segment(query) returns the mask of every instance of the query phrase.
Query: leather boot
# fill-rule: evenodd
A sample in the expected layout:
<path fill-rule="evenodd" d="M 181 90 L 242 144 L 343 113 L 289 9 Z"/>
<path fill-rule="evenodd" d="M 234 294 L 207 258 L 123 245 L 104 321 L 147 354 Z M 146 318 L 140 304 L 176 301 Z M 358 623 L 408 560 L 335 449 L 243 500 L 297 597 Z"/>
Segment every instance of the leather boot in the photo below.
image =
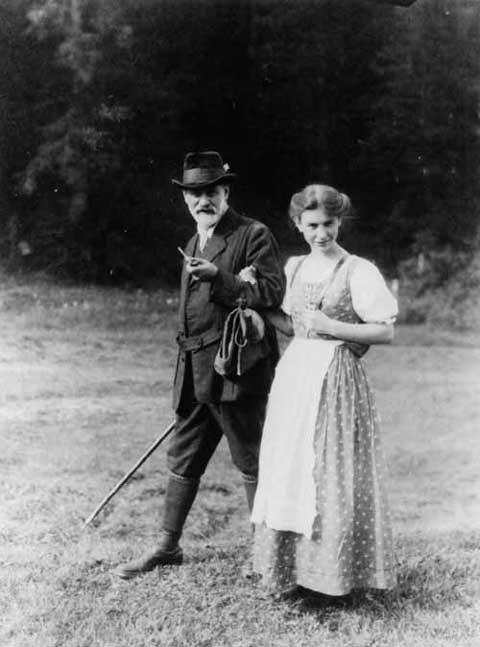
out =
<path fill-rule="evenodd" d="M 148 572 L 161 565 L 180 565 L 183 561 L 183 552 L 178 542 L 182 533 L 183 527 L 198 490 L 199 480 L 171 474 L 168 481 L 166 494 L 161 536 L 157 548 L 152 552 L 137 560 L 121 565 L 117 568 L 116 573 L 120 578 L 128 580 L 144 573 Z"/>
<path fill-rule="evenodd" d="M 256 492 L 258 480 L 248 479 L 248 480 L 244 478 L 243 480 L 246 496 L 249 513 L 251 514 L 253 509 L 254 500 Z"/>
<path fill-rule="evenodd" d="M 246 497 L 248 508 L 250 515 L 251 515 L 253 508 L 254 500 L 256 492 L 257 486 L 257 480 L 249 479 L 244 478 L 243 480 Z M 257 575 L 253 570 L 251 558 L 249 558 L 246 564 L 242 567 L 241 572 L 243 577 L 250 580 L 256 580 Z M 254 532 L 254 526 L 255 525 L 251 524 L 252 537 Z"/>

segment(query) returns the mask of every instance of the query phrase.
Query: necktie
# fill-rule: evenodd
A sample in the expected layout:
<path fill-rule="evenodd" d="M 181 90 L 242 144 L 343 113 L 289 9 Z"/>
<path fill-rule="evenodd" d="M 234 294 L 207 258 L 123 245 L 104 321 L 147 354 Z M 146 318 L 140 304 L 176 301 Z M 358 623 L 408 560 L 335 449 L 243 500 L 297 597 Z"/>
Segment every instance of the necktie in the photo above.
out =
<path fill-rule="evenodd" d="M 198 242 L 200 251 L 203 252 L 208 240 L 208 230 L 203 230 L 199 231 L 199 240 Z"/>

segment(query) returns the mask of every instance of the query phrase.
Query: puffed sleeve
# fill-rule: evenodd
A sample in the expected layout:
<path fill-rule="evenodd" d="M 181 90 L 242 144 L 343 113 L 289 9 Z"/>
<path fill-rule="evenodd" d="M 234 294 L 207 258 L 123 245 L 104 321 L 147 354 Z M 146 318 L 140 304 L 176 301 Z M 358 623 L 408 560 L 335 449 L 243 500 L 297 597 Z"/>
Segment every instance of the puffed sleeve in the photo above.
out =
<path fill-rule="evenodd" d="M 300 262 L 301 262 L 302 257 L 295 256 L 289 258 L 286 263 L 284 269 L 286 280 L 286 288 L 283 301 L 281 307 L 282 311 L 287 315 L 291 315 L 291 295 L 292 291 L 291 288 L 292 280 Z"/>
<path fill-rule="evenodd" d="M 398 306 L 396 300 L 388 288 L 382 275 L 376 266 L 367 259 L 357 258 L 351 271 L 350 280 L 350 284 L 353 308 L 363 321 L 369 323 L 393 323 L 398 313 Z"/>

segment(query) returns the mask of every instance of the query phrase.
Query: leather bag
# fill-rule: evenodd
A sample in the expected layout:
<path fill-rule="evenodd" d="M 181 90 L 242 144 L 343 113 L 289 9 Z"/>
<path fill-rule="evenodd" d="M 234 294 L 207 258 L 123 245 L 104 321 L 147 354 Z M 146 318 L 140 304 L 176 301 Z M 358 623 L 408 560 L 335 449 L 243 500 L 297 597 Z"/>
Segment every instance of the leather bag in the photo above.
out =
<path fill-rule="evenodd" d="M 270 346 L 265 334 L 265 324 L 262 318 L 255 310 L 245 307 L 243 300 L 239 300 L 240 302 L 237 308 L 230 312 L 225 321 L 221 339 L 214 363 L 215 371 L 225 377 L 242 376 L 247 372 L 259 361 L 267 356 L 270 351 Z"/>

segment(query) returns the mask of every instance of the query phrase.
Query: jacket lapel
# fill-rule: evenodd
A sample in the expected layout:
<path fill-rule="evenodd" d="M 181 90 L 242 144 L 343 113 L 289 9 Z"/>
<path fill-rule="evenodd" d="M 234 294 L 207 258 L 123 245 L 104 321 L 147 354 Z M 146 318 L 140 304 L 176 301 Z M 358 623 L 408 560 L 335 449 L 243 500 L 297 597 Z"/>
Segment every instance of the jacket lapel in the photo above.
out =
<path fill-rule="evenodd" d="M 185 249 L 185 253 L 189 256 L 192 256 L 197 244 L 198 238 L 198 234 L 195 234 L 188 242 Z"/>
<path fill-rule="evenodd" d="M 215 228 L 212 236 L 209 240 L 203 253 L 203 258 L 207 260 L 212 261 L 216 258 L 226 249 L 228 237 L 235 229 L 237 218 L 236 214 L 230 207 Z M 181 286 L 179 310 L 182 329 L 184 325 L 185 310 L 186 298 L 190 276 L 185 269 L 185 262 L 184 260 L 181 278 Z M 198 234 L 195 234 L 189 241 L 185 248 L 185 253 L 191 256 L 196 248 L 198 241 Z"/>
<path fill-rule="evenodd" d="M 180 300 L 179 308 L 182 328 L 183 328 L 184 313 L 185 309 L 186 296 L 188 288 L 188 283 L 191 276 L 186 272 L 185 265 L 186 261 L 184 259 L 182 267 L 181 281 Z M 195 234 L 188 242 L 184 250 L 187 255 L 192 256 L 197 244 L 198 234 Z"/>
<path fill-rule="evenodd" d="M 228 236 L 231 234 L 235 227 L 236 216 L 232 209 L 228 209 L 214 230 L 212 237 L 208 242 L 203 253 L 205 259 L 212 262 L 221 252 L 223 252 L 227 245 Z"/>

